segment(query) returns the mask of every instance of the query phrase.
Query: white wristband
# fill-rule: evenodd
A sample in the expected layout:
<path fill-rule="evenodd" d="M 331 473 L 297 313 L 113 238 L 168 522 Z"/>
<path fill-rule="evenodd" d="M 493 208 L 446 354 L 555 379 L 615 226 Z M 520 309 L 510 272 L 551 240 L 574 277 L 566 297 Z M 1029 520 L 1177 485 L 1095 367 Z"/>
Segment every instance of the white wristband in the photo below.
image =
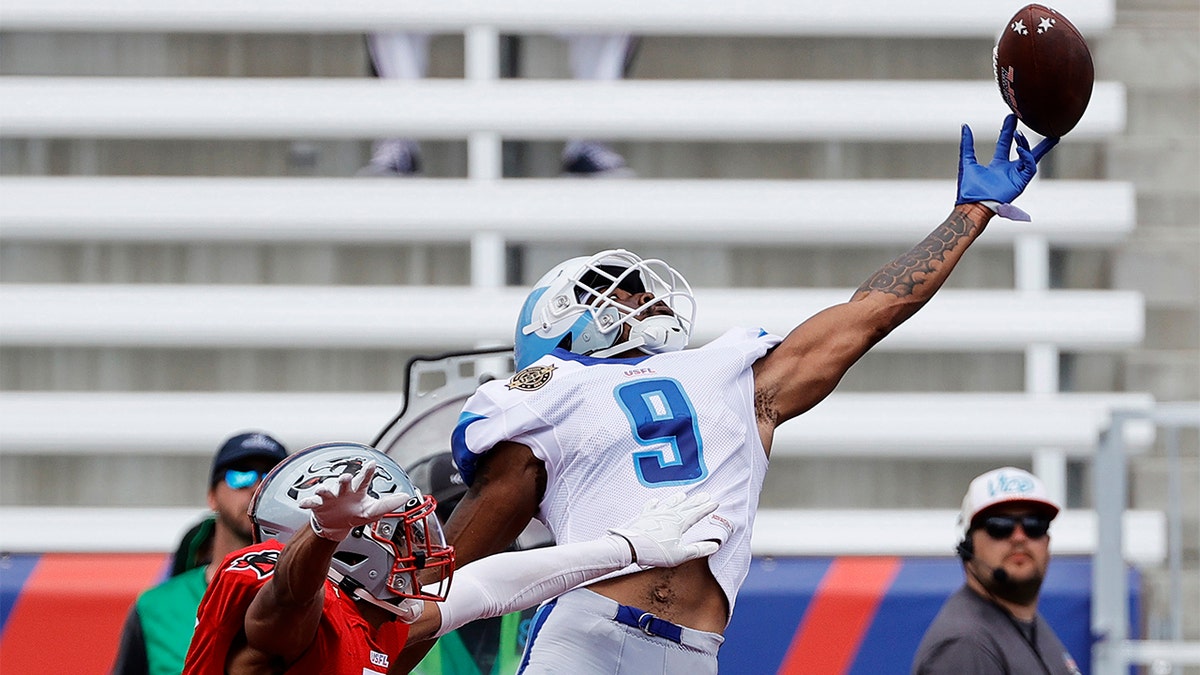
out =
<path fill-rule="evenodd" d="M 344 541 L 349 534 L 351 530 L 334 530 L 321 527 L 316 517 L 316 513 L 310 513 L 310 527 L 318 537 L 337 543 Z"/>
<path fill-rule="evenodd" d="M 1032 220 L 1029 214 L 1012 204 L 1002 204 L 994 200 L 984 200 L 977 203 L 986 207 L 992 211 L 999 217 L 1015 221 L 1028 222 Z"/>

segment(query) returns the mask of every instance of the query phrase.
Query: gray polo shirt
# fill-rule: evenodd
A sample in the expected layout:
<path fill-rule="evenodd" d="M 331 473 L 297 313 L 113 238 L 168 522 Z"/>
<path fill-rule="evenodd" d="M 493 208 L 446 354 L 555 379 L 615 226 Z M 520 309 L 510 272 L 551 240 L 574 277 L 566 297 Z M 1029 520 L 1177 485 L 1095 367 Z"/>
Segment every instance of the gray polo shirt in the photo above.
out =
<path fill-rule="evenodd" d="M 950 596 L 924 635 L 913 662 L 912 675 L 1081 675 L 1077 665 L 1043 617 L 1039 613 L 1031 623 L 1017 621 L 1000 606 L 979 595 L 965 585 Z"/>

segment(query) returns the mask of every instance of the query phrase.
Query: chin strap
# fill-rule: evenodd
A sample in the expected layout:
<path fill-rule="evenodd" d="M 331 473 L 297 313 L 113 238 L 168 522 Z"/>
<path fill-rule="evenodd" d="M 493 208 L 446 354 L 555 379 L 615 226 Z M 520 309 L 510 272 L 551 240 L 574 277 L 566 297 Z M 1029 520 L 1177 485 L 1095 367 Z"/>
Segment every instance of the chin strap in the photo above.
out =
<path fill-rule="evenodd" d="M 605 358 L 636 348 L 640 348 L 641 344 L 630 341 L 612 347 L 587 354 L 587 356 L 599 358 Z"/>
<path fill-rule="evenodd" d="M 678 351 L 686 348 L 689 336 L 682 323 L 677 317 L 658 315 L 637 321 L 631 328 L 631 337 L 640 340 L 642 349 L 651 353 L 660 353 Z"/>
<path fill-rule="evenodd" d="M 411 624 L 418 620 L 423 613 L 425 601 L 412 598 L 406 598 L 395 603 L 380 600 L 366 592 L 364 587 L 357 581 L 340 573 L 330 567 L 327 577 L 336 585 L 354 598 L 385 610 L 397 616 L 402 623 Z"/>
<path fill-rule="evenodd" d="M 628 340 L 605 349 L 592 352 L 587 355 L 599 358 L 603 358 L 634 349 L 639 349 L 648 354 L 656 354 L 683 350 L 687 346 L 688 336 L 679 320 L 673 316 L 659 315 L 640 320 L 630 319 L 630 336 Z"/>

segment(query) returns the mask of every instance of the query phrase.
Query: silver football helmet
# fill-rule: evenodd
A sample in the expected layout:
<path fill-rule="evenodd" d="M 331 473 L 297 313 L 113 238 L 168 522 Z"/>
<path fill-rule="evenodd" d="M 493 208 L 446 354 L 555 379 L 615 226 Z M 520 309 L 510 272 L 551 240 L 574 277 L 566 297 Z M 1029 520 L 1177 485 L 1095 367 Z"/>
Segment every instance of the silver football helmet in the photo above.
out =
<path fill-rule="evenodd" d="M 514 354 L 517 370 L 523 369 L 559 346 L 576 354 L 606 357 L 634 349 L 650 354 L 683 350 L 687 345 L 695 315 L 695 302 L 689 285 L 682 275 L 661 260 L 644 260 L 627 250 L 615 249 L 569 260 L 553 268 L 537 282 L 523 305 L 516 329 Z M 612 295 L 618 288 L 633 295 L 646 294 L 646 298 L 638 307 L 628 307 L 615 301 Z M 655 304 L 667 308 L 670 312 L 652 310 Z M 630 328 L 626 337 L 623 329 L 627 324 Z"/>
<path fill-rule="evenodd" d="M 355 443 L 327 443 L 313 446 L 291 456 L 272 469 L 259 485 L 249 507 L 256 543 L 275 538 L 285 544 L 298 531 L 309 526 L 311 512 L 298 506 L 299 501 L 312 494 L 319 485 L 347 473 L 357 473 L 368 461 L 375 460 L 377 467 L 369 489 L 374 497 L 404 493 L 410 496 L 402 511 L 390 513 L 373 523 L 355 529 L 339 546 L 333 557 L 328 577 L 354 596 L 398 614 L 405 613 L 405 600 L 444 601 L 454 569 L 454 551 L 446 542 L 436 512 L 436 501 L 431 497 L 422 495 L 402 469 L 388 456 L 368 446 Z"/>

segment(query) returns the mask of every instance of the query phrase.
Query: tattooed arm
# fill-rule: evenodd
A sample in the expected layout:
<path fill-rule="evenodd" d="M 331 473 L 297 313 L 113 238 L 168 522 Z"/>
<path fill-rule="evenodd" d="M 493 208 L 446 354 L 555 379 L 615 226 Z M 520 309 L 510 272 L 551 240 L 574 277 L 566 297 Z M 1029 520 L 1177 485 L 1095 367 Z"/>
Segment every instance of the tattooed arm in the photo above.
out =
<path fill-rule="evenodd" d="M 955 207 L 950 216 L 919 244 L 882 267 L 860 286 L 848 302 L 825 309 L 795 328 L 778 347 L 755 364 L 755 401 L 760 432 L 768 453 L 775 426 L 810 409 L 831 393 L 848 369 L 873 346 L 922 307 L 943 284 L 968 247 L 983 231 L 994 212 L 979 204 L 964 204 Z"/>
<path fill-rule="evenodd" d="M 1009 115 L 1003 122 L 991 162 L 985 167 L 976 162 L 973 135 L 967 125 L 962 125 L 956 206 L 947 219 L 917 246 L 880 269 L 855 292 L 849 302 L 826 309 L 794 329 L 781 344 L 755 364 L 755 403 L 760 436 L 769 454 L 775 426 L 810 409 L 831 393 L 850 367 L 873 346 L 920 309 L 938 291 L 970 244 L 980 235 L 995 212 L 1005 217 L 1028 220 L 1029 216 L 1011 205 L 1035 177 L 1038 161 L 1057 144 L 1058 138 L 1046 138 L 1033 149 L 1019 130 L 1016 115 Z M 1015 144 L 1016 159 L 1010 159 Z"/>

